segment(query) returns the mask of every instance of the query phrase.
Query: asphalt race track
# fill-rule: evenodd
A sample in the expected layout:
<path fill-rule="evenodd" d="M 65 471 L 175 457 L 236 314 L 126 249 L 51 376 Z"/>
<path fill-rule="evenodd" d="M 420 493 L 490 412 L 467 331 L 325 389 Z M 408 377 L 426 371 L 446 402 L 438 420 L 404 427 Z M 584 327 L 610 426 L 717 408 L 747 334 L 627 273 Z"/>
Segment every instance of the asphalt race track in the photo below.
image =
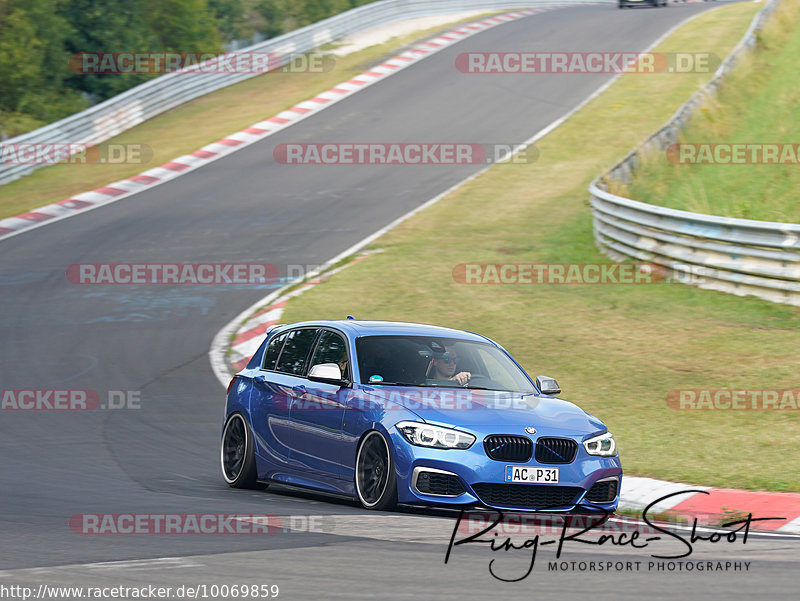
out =
<path fill-rule="evenodd" d="M 77 412 L 0 412 L 0 584 L 47 583 L 64 585 L 244 583 L 278 584 L 285 599 L 456 599 L 564 597 L 571 598 L 790 598 L 795 590 L 800 546 L 794 538 L 754 537 L 746 544 L 698 546 L 692 560 L 752 561 L 748 572 L 546 572 L 552 550 L 543 550 L 533 575 L 518 583 L 500 583 L 487 572 L 492 555 L 486 548 L 458 547 L 447 566 L 443 563 L 453 515 L 409 510 L 395 515 L 364 512 L 353 503 L 274 487 L 267 492 L 229 490 L 219 474 L 218 455 L 223 393 L 209 366 L 208 349 L 214 334 L 233 317 L 268 292 L 268 288 L 221 286 L 75 286 L 64 273 L 74 263 L 167 262 L 253 262 L 318 265 L 482 167 L 381 167 L 371 166 L 302 167 L 277 165 L 271 155 L 276 144 L 291 142 L 433 142 L 520 143 L 569 111 L 609 79 L 610 75 L 467 76 L 453 68 L 456 54 L 467 51 L 640 51 L 682 20 L 715 4 L 671 4 L 668 9 L 619 11 L 615 6 L 572 7 L 542 13 L 487 30 L 436 54 L 271 137 L 180 178 L 111 205 L 0 242 L 0 314 L 3 336 L 0 358 L 1 389 L 90 389 L 105 398 L 109 391 L 133 391 L 141 397 L 141 409 Z M 274 513 L 291 525 L 270 536 L 95 536 L 72 533 L 68 522 L 75 513 Z M 570 548 L 567 560 L 649 561 L 646 551 Z"/>

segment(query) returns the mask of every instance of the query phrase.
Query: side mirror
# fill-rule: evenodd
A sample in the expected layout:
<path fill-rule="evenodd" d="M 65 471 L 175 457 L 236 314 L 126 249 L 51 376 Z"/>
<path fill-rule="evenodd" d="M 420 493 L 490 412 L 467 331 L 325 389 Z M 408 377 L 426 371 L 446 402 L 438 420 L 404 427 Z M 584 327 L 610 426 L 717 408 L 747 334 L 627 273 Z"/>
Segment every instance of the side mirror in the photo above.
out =
<path fill-rule="evenodd" d="M 310 370 L 307 377 L 312 381 L 326 383 L 343 386 L 350 383 L 343 379 L 342 374 L 338 364 L 334 363 L 323 363 L 314 365 Z"/>
<path fill-rule="evenodd" d="M 561 390 L 556 380 L 552 378 L 545 376 L 537 376 L 535 382 L 537 387 L 542 394 L 549 395 L 559 394 Z"/>

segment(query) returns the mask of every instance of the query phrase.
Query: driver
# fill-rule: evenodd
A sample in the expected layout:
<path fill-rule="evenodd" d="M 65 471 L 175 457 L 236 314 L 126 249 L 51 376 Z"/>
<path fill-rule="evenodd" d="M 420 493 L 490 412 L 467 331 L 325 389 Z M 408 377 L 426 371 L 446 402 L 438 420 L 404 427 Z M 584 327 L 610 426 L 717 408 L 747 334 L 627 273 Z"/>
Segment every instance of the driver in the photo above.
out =
<path fill-rule="evenodd" d="M 342 354 L 336 362 L 340 370 L 343 379 L 347 379 L 347 373 L 348 360 L 346 352 L 343 352 Z"/>
<path fill-rule="evenodd" d="M 445 352 L 435 352 L 428 370 L 428 379 L 449 380 L 456 381 L 459 385 L 464 386 L 469 382 L 472 376 L 471 373 L 466 371 L 456 372 L 458 358 L 454 347 L 450 346 L 445 346 Z"/>

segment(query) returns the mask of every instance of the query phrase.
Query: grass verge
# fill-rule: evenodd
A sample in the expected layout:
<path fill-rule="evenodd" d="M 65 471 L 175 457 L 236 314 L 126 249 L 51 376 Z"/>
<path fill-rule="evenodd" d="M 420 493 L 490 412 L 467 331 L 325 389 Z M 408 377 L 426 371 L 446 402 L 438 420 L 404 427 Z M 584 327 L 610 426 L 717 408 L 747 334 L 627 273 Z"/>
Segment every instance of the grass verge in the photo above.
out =
<path fill-rule="evenodd" d="M 0 218 L 11 216 L 132 176 L 184 154 L 190 153 L 207 144 L 276 114 L 362 72 L 396 54 L 406 46 L 434 35 L 458 23 L 474 21 L 492 13 L 485 13 L 392 39 L 383 44 L 376 45 L 343 57 L 335 57 L 334 69 L 321 73 L 272 73 L 256 77 L 207 95 L 165 113 L 123 133 L 100 145 L 100 156 L 106 156 L 105 147 L 111 144 L 147 144 L 154 154 L 146 164 L 117 164 L 59 165 L 42 168 L 25 177 L 0 186 Z"/>
<path fill-rule="evenodd" d="M 795 83 L 800 79 L 800 68 L 796 59 L 800 52 L 800 31 L 797 27 L 799 2 L 793 0 L 785 0 L 770 20 L 760 39 L 760 48 L 745 60 L 727 81 L 716 98 L 711 100 L 690 123 L 680 141 L 695 144 L 772 143 L 792 143 L 795 149 L 800 149 L 800 91 Z M 631 198 L 648 199 L 660 205 L 702 213 L 759 220 L 800 223 L 800 205 L 797 201 L 797 191 L 800 187 L 800 156 L 795 152 L 785 158 L 790 164 L 759 165 L 745 164 L 674 164 L 667 159 L 666 153 L 651 153 L 623 196 L 629 193 Z"/>
<path fill-rule="evenodd" d="M 800 346 L 800 309 L 674 284 L 630 285 L 465 285 L 454 282 L 453 267 L 463 263 L 608 263 L 594 246 L 587 188 L 591 180 L 659 127 L 709 76 L 704 74 L 627 75 L 537 144 L 540 158 L 533 164 L 500 164 L 373 243 L 384 250 L 339 273 L 289 303 L 282 320 L 341 318 L 350 313 L 360 318 L 418 321 L 478 331 L 500 341 L 531 373 L 557 376 L 567 398 L 604 419 L 617 438 L 626 473 L 710 485 L 786 491 L 800 491 L 800 462 L 795 451 L 800 445 L 800 418 L 796 412 L 680 411 L 669 408 L 665 400 L 670 390 L 706 388 L 797 388 L 797 351 Z M 711 52 L 724 57 L 738 42 L 761 4 L 736 3 L 704 13 L 666 39 L 657 51 Z"/>

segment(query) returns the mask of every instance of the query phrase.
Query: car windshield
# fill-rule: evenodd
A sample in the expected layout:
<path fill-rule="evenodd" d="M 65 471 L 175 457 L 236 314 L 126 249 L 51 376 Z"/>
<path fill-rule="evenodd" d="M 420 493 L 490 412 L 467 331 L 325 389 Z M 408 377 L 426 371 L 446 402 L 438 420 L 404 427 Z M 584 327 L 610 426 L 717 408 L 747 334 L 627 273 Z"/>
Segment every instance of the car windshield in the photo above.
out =
<path fill-rule="evenodd" d="M 512 392 L 533 393 L 535 389 L 523 371 L 500 349 L 488 343 L 440 337 L 394 335 L 390 336 L 368 336 L 357 338 L 356 346 L 361 384 L 393 386 L 454 387 Z"/>

